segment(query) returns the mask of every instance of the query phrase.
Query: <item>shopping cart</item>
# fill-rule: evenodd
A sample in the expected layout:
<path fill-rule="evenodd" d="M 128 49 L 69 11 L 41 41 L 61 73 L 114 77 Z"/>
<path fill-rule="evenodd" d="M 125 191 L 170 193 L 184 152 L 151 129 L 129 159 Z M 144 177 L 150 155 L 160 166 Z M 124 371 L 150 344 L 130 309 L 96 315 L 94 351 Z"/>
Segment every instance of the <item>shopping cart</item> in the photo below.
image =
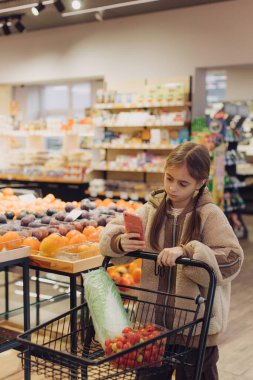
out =
<path fill-rule="evenodd" d="M 91 380 L 118 379 L 126 380 L 137 379 L 144 374 L 147 380 L 150 374 L 158 378 L 164 367 L 174 369 L 179 365 L 194 366 L 195 370 L 194 380 L 200 380 L 207 335 L 209 326 L 216 284 L 216 278 L 214 272 L 209 266 L 202 262 L 186 258 L 178 258 L 177 264 L 197 267 L 208 272 L 210 280 L 206 298 L 199 295 L 194 298 L 160 292 L 134 287 L 127 287 L 138 294 L 137 296 L 126 293 L 121 293 L 123 302 L 134 328 L 149 325 L 157 326 L 157 318 L 168 313 L 173 316 L 173 326 L 170 328 L 162 326 L 158 327 L 159 333 L 143 339 L 137 344 L 106 356 L 101 344 L 96 340 L 95 332 L 86 302 L 79 306 L 55 318 L 20 335 L 17 340 L 25 347 L 21 354 L 23 366 L 28 380 L 27 374 L 34 370 L 45 378 L 60 379 L 87 379 Z M 128 256 L 157 261 L 157 255 L 145 252 L 131 252 Z M 158 295 L 169 297 L 171 301 L 161 305 L 155 301 L 147 301 L 147 299 L 155 300 Z M 189 360 L 190 354 L 196 347 L 198 354 L 195 364 Z M 105 269 L 109 264 L 110 258 L 106 257 L 103 263 Z M 179 306 L 183 303 L 184 307 Z"/>

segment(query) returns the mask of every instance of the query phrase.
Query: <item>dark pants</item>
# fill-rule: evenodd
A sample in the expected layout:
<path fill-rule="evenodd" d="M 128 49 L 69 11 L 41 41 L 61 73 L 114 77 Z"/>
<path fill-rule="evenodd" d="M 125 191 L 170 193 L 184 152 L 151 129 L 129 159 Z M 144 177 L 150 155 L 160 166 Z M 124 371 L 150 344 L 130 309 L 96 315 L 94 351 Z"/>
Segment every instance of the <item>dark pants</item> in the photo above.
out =
<path fill-rule="evenodd" d="M 201 380 L 218 380 L 218 375 L 217 364 L 219 357 L 218 347 L 214 346 L 212 347 L 208 347 L 206 348 L 202 372 Z M 160 369 L 160 373 L 155 373 L 154 376 L 149 376 L 151 369 L 144 369 L 137 372 L 136 380 L 141 380 L 145 379 L 150 380 L 170 380 L 173 372 L 170 367 L 164 367 Z M 176 368 L 176 380 L 194 380 L 194 367 L 184 366 Z M 188 356 L 187 358 L 191 362 L 195 362 L 198 354 L 197 350 L 193 350 Z"/>
<path fill-rule="evenodd" d="M 203 364 L 201 380 L 218 380 L 218 375 L 217 364 L 219 357 L 219 353 L 217 345 L 212 347 L 208 347 L 206 348 L 204 360 Z M 184 366 L 177 368 L 176 373 L 176 380 L 193 380 L 194 372 L 194 367 L 182 367 Z M 193 350 L 189 355 L 189 359 L 192 363 L 197 357 L 197 350 Z"/>

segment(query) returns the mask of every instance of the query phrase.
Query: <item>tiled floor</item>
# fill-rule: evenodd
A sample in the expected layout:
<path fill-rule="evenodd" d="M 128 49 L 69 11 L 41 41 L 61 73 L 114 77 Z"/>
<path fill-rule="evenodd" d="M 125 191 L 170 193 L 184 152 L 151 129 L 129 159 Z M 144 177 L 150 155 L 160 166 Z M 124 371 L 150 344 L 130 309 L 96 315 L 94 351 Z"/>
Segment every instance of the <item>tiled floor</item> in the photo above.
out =
<path fill-rule="evenodd" d="M 253 303 L 253 282 L 252 278 L 253 266 L 253 216 L 245 216 L 244 219 L 249 229 L 249 240 L 241 242 L 245 252 L 245 260 L 243 268 L 239 276 L 234 280 L 232 288 L 232 296 L 229 328 L 222 338 L 220 345 L 220 351 L 219 370 L 220 380 L 253 380 L 253 332 L 252 325 Z M 20 361 L 17 357 L 17 352 L 11 350 L 0 354 L 0 380 L 21 380 L 24 378 L 21 368 Z M 31 380 L 40 380 L 44 378 L 33 374 Z"/>

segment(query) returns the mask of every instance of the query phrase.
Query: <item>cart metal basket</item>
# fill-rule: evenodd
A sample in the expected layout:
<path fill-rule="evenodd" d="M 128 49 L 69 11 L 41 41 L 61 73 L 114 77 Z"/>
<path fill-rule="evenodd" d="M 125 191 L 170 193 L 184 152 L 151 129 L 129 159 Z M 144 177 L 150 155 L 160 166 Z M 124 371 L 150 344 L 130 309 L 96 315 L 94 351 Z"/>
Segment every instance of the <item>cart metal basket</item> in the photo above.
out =
<path fill-rule="evenodd" d="M 173 324 L 171 328 L 158 327 L 159 334 L 153 335 L 133 346 L 107 356 L 97 340 L 86 303 L 79 306 L 18 336 L 18 341 L 25 347 L 21 355 L 26 375 L 31 369 L 46 378 L 59 379 L 87 379 L 92 380 L 117 379 L 128 380 L 142 378 L 144 374 L 147 379 L 151 374 L 159 379 L 159 375 L 165 366 L 174 369 L 179 365 L 194 366 L 195 370 L 194 380 L 200 380 L 207 335 L 215 291 L 216 279 L 214 272 L 204 263 L 186 258 L 178 258 L 177 264 L 197 267 L 207 271 L 210 277 L 210 281 L 206 299 L 199 295 L 195 298 L 159 292 L 133 287 L 126 287 L 138 292 L 138 297 L 131 296 L 126 293 L 121 296 L 134 328 L 151 324 L 157 325 L 158 317 L 169 313 L 173 316 Z M 162 305 L 156 302 L 142 301 L 143 296 L 153 299 L 158 295 L 169 296 L 172 301 Z M 127 255 L 155 261 L 158 255 L 144 252 L 132 252 Z M 189 355 L 196 347 L 198 351 L 197 361 L 193 363 L 189 361 Z M 105 258 L 103 265 L 107 268 L 110 258 Z M 187 308 L 180 307 L 180 301 L 184 301 L 184 305 L 188 304 Z"/>

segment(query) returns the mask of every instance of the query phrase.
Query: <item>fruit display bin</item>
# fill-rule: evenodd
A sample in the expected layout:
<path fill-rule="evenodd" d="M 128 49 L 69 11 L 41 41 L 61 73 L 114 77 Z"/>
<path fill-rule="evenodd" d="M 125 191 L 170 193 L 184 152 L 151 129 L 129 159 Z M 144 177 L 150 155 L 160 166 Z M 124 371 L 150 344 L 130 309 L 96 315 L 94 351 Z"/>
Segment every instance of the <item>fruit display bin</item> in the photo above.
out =
<path fill-rule="evenodd" d="M 121 296 L 132 325 L 132 330 L 131 334 L 142 326 L 147 333 L 149 326 L 161 326 L 160 332 L 147 335 L 137 342 L 133 342 L 129 339 L 128 346 L 116 350 L 111 345 L 111 351 L 104 349 L 97 339 L 87 304 L 86 302 L 57 317 L 20 335 L 17 340 L 24 346 L 24 351 L 20 355 L 25 370 L 30 369 L 49 379 L 91 379 L 102 380 L 109 379 L 134 380 L 151 374 L 159 380 L 164 366 L 172 370 L 178 366 L 195 366 L 194 380 L 200 380 L 206 341 L 211 315 L 216 283 L 216 278 L 213 270 L 202 262 L 185 258 L 178 258 L 177 264 L 196 267 L 207 270 L 210 280 L 206 299 L 201 296 L 193 297 L 154 291 L 146 289 L 128 287 L 139 291 L 138 297 Z M 157 260 L 157 254 L 135 252 L 132 257 L 140 257 L 144 259 Z M 157 296 L 161 294 L 165 297 L 169 296 L 174 301 L 163 304 L 156 302 Z M 168 313 L 173 317 L 168 326 L 163 326 L 163 316 Z M 190 360 L 190 354 L 194 348 L 198 348 L 198 356 L 195 363 Z M 104 260 L 104 267 L 108 266 L 109 260 Z M 105 340 L 105 347 L 109 347 L 108 342 Z"/>
<path fill-rule="evenodd" d="M 30 255 L 30 248 L 25 246 L 22 246 L 19 248 L 9 250 L 5 250 L 1 252 L 0 253 L 0 263 L 6 262 L 22 258 L 26 257 Z"/>
<path fill-rule="evenodd" d="M 86 241 L 85 243 L 72 245 L 63 246 L 56 251 L 49 255 L 44 254 L 40 251 L 32 252 L 29 258 L 30 264 L 38 267 L 61 271 L 68 273 L 76 273 L 92 269 L 101 266 L 103 259 L 99 252 L 98 243 L 94 242 L 90 242 Z"/>
<path fill-rule="evenodd" d="M 65 256 L 64 258 L 59 258 L 42 256 L 38 253 L 36 254 L 31 254 L 29 257 L 29 262 L 31 266 L 35 266 L 38 268 L 43 268 L 62 272 L 71 273 L 77 273 L 89 270 L 101 266 L 104 257 L 99 254 L 95 256 L 84 258 L 79 258 L 77 253 L 75 258 L 69 254 L 69 257 Z"/>

